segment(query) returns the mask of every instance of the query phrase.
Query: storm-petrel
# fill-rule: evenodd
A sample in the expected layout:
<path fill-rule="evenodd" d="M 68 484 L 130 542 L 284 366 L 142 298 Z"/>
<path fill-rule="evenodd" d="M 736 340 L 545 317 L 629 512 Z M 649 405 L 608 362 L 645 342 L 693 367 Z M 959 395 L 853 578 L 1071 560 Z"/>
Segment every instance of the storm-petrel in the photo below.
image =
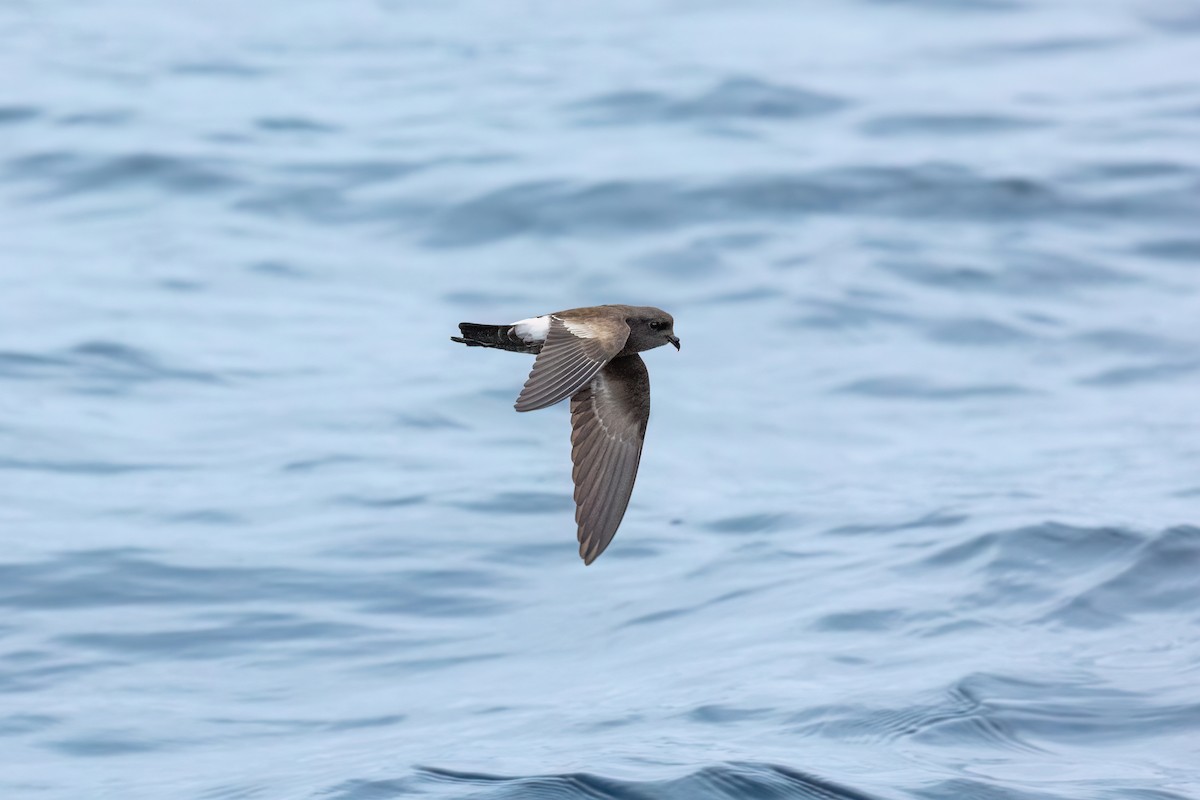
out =
<path fill-rule="evenodd" d="M 621 305 L 606 305 L 566 310 L 521 320 L 509 325 L 459 324 L 462 337 L 451 337 L 455 342 L 537 355 L 533 368 L 514 406 L 519 413 L 541 409 L 571 397 L 573 481 L 579 551 L 586 565 L 592 563 L 610 543 L 625 513 L 637 473 L 650 407 L 648 371 L 638 353 L 670 343 L 678 350 L 681 342 L 674 334 L 672 316 L 658 308 Z"/>

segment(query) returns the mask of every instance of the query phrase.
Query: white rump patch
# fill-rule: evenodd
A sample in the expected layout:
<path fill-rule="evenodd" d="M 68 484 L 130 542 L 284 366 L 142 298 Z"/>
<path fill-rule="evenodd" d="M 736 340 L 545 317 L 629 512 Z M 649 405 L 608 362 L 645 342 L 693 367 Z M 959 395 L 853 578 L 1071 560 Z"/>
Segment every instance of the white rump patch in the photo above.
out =
<path fill-rule="evenodd" d="M 513 324 L 513 329 L 518 336 L 527 343 L 538 342 L 544 342 L 549 332 L 550 319 L 549 315 L 521 320 Z"/>

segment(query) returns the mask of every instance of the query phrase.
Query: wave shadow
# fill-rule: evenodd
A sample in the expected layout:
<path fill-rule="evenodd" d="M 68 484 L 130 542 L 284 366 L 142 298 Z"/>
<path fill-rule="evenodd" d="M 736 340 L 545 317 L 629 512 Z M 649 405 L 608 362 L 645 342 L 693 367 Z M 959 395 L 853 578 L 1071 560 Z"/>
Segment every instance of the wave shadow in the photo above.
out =
<path fill-rule="evenodd" d="M 412 778 L 377 781 L 351 781 L 332 788 L 324 795 L 336 800 L 380 800 L 426 791 L 456 791 L 456 796 L 481 800 L 602 800 L 876 800 L 875 796 L 792 768 L 771 764 L 735 762 L 705 767 L 683 777 L 653 781 L 620 780 L 587 773 L 576 773 L 509 777 L 428 767 L 420 768 Z"/>

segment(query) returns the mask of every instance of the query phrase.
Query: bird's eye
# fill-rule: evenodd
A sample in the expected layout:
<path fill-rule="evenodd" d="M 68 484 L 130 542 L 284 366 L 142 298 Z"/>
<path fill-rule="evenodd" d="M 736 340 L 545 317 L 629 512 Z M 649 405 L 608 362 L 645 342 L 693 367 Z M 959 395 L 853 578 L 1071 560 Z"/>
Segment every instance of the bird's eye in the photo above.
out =
<path fill-rule="evenodd" d="M 651 321 L 648 326 L 653 330 L 658 330 L 662 328 L 662 323 L 657 321 Z"/>

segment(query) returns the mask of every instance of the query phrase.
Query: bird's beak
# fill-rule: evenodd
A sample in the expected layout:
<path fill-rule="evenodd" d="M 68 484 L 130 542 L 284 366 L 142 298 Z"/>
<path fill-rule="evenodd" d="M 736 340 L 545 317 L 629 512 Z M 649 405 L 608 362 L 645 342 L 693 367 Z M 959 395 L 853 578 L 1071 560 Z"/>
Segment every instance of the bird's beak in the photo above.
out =
<path fill-rule="evenodd" d="M 670 335 L 666 337 L 669 342 L 675 347 L 677 351 L 680 350 L 680 341 L 676 336 Z"/>

